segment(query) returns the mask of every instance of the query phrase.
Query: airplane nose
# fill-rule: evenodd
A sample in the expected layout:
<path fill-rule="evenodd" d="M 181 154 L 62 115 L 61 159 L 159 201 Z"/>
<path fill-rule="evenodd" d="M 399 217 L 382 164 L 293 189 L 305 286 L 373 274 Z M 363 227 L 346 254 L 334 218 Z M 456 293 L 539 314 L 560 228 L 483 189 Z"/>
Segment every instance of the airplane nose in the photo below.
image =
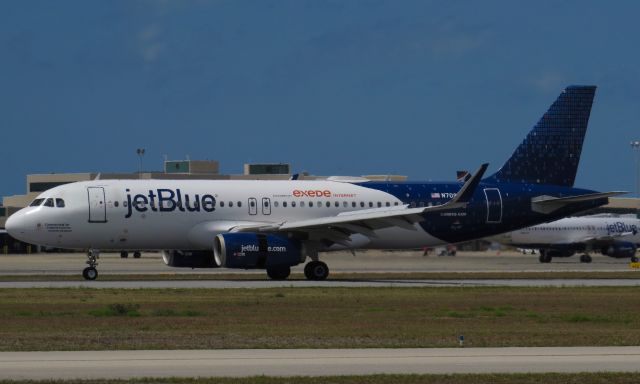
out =
<path fill-rule="evenodd" d="M 27 227 L 26 222 L 23 216 L 20 212 L 16 212 L 7 219 L 5 223 L 5 228 L 11 237 L 21 240 L 24 239 L 27 232 Z"/>

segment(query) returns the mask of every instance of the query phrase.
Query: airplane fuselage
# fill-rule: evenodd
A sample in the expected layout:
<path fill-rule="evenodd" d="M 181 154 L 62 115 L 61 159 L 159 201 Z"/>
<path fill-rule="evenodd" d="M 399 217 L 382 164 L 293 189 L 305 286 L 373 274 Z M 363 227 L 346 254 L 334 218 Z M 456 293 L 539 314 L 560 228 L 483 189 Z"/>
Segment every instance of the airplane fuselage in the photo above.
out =
<path fill-rule="evenodd" d="M 15 233 L 27 233 L 30 240 L 46 246 L 65 248 L 114 250 L 169 249 L 210 250 L 215 236 L 243 225 L 268 224 L 335 216 L 344 212 L 381 210 L 406 205 L 410 207 L 428 207 L 442 204 L 454 197 L 463 183 L 375 182 L 355 183 L 328 181 L 248 181 L 170 180 L 98 180 L 64 185 L 42 193 L 38 199 L 53 199 L 53 206 L 42 205 L 25 208 L 21 213 L 21 227 Z M 541 195 L 568 196 L 592 192 L 583 189 L 529 184 L 501 184 L 481 183 L 465 208 L 426 213 L 424 221 L 405 227 L 393 227 L 376 230 L 375 236 L 352 235 L 347 245 L 334 244 L 322 250 L 353 248 L 413 248 L 469 240 L 535 224 L 603 204 L 607 199 L 592 200 L 560 209 L 552 214 L 541 214 L 531 210 L 531 198 Z M 64 207 L 55 206 L 56 199 L 63 199 Z"/>

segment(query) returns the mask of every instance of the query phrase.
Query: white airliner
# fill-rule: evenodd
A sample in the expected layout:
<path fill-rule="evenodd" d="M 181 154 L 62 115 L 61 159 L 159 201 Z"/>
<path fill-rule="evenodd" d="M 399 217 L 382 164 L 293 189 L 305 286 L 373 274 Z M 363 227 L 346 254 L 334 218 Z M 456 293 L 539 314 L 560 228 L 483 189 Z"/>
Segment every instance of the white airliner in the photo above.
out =
<path fill-rule="evenodd" d="M 367 248 L 388 249 L 425 247 L 477 239 L 557 219 L 609 203 L 607 198 L 621 192 L 599 192 L 573 187 L 595 91 L 595 86 L 570 86 L 564 90 L 500 170 L 482 180 L 487 163 L 465 181 L 441 182 L 375 182 L 357 178 L 341 178 L 319 181 L 104 180 L 73 183 L 56 187 L 39 195 L 32 204 L 9 217 L 5 226 L 10 235 L 26 242 L 54 247 L 88 250 L 88 265 L 82 276 L 91 280 L 97 277 L 96 260 L 100 250 L 163 250 L 164 262 L 175 267 L 213 267 L 265 269 L 271 278 L 282 279 L 289 277 L 291 267 L 312 259 L 304 268 L 306 277 L 313 280 L 324 280 L 329 272 L 327 265 L 318 260 L 318 252 L 344 249 Z"/>
<path fill-rule="evenodd" d="M 633 217 L 617 217 L 594 215 L 596 216 L 574 217 L 566 218 L 549 223 L 533 226 L 491 237 L 488 239 L 502 244 L 514 246 L 525 249 L 536 249 L 540 250 L 539 261 L 546 264 L 551 261 L 553 257 L 568 257 L 573 255 L 577 252 L 584 252 L 580 258 L 581 262 L 591 262 L 590 252 L 599 252 L 604 255 L 616 258 L 628 258 L 633 262 L 637 262 L 636 250 L 640 242 L 640 219 Z"/>

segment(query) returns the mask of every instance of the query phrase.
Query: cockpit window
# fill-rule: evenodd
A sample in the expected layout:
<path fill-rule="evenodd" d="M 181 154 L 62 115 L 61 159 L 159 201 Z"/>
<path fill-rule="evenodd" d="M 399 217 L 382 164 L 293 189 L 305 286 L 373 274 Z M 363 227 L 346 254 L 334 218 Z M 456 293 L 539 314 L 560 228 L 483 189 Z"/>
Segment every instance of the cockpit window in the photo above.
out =
<path fill-rule="evenodd" d="M 41 204 L 44 200 L 43 198 L 37 198 L 39 199 L 35 199 L 30 205 L 31 207 L 40 206 Z"/>
<path fill-rule="evenodd" d="M 63 199 L 59 198 L 57 198 L 55 199 L 56 207 L 62 208 L 65 207 L 65 203 Z"/>
<path fill-rule="evenodd" d="M 49 207 L 54 207 L 54 202 L 52 198 L 47 198 L 44 204 L 44 206 Z"/>

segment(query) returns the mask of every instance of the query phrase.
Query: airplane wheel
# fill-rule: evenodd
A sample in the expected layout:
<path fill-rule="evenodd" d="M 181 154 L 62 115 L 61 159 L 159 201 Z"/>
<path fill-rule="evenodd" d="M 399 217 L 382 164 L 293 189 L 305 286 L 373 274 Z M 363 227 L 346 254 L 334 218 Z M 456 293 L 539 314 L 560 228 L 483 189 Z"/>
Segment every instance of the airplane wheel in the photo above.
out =
<path fill-rule="evenodd" d="M 83 271 L 82 273 L 83 277 L 87 280 L 94 280 L 97 278 L 98 274 L 98 272 L 96 268 L 90 267 L 86 267 Z"/>
<path fill-rule="evenodd" d="M 580 262 L 585 263 L 590 263 L 592 260 L 591 256 L 586 254 L 580 256 Z"/>
<path fill-rule="evenodd" d="M 539 256 L 539 262 L 542 263 L 550 263 L 552 258 L 549 256 L 543 253 L 542 252 Z"/>
<path fill-rule="evenodd" d="M 288 278 L 290 274 L 290 267 L 286 266 L 285 267 L 269 268 L 267 268 L 267 275 L 273 280 L 284 280 Z"/>
<path fill-rule="evenodd" d="M 128 252 L 126 251 L 121 251 L 120 256 L 122 258 L 128 258 Z"/>
<path fill-rule="evenodd" d="M 326 263 L 318 261 L 311 261 L 306 265 L 304 270 L 305 276 L 308 280 L 313 280 L 318 281 L 325 280 L 329 274 L 329 269 Z"/>
<path fill-rule="evenodd" d="M 137 251 L 133 253 L 133 257 L 136 258 L 140 258 L 141 256 L 141 252 Z"/>
<path fill-rule="evenodd" d="M 634 256 L 631 257 L 631 262 L 634 262 L 635 263 L 639 261 L 638 257 Z"/>

